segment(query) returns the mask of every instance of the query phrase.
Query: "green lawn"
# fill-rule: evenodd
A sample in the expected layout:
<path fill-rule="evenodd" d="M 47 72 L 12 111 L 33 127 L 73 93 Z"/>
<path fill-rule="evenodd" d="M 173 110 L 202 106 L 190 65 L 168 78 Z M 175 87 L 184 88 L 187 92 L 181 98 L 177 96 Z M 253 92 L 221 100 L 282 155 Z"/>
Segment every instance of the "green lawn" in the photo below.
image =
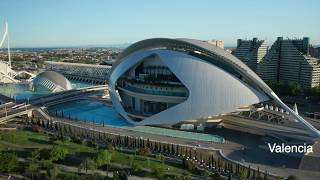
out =
<path fill-rule="evenodd" d="M 0 143 L 0 151 L 4 150 L 6 147 L 6 146 Z"/>
<path fill-rule="evenodd" d="M 182 168 L 183 167 L 177 164 L 172 164 L 162 163 L 160 159 L 150 157 L 135 155 L 125 153 L 121 152 L 114 151 L 113 154 L 112 158 L 112 162 L 118 163 L 121 164 L 128 165 L 128 166 L 132 164 L 132 158 L 133 160 L 133 164 L 139 165 L 140 167 L 152 169 L 158 168 L 162 165 L 165 169 L 169 169 L 168 172 L 178 173 L 180 174 L 187 173 L 187 171 Z"/>
<path fill-rule="evenodd" d="M 16 131 L 0 131 L 0 151 L 9 148 L 14 151 L 21 152 L 17 155 L 23 157 L 28 157 L 34 148 L 50 149 L 54 145 L 60 145 L 68 149 L 68 155 L 62 164 L 73 166 L 78 166 L 82 160 L 87 157 L 91 157 L 98 151 L 94 148 L 88 146 L 84 144 L 77 144 L 72 142 L 68 142 L 54 141 L 50 139 L 48 134 L 44 133 L 40 133 L 24 130 L 20 130 Z M 165 171 L 175 173 L 182 174 L 186 174 L 189 172 L 187 170 L 183 169 L 181 165 L 177 164 L 173 164 L 163 163 L 158 158 L 142 156 L 127 153 L 116 151 L 112 151 L 112 163 L 128 166 L 133 164 L 137 165 L 142 168 L 155 169 L 160 167 L 164 167 Z"/>
<path fill-rule="evenodd" d="M 5 145 L 9 146 L 8 145 L 12 144 L 12 147 L 31 148 L 52 148 L 52 146 L 57 145 L 59 144 L 68 149 L 71 154 L 73 154 L 83 152 L 85 152 L 92 153 L 96 151 L 91 147 L 89 147 L 85 145 L 68 142 L 54 141 L 50 140 L 49 135 L 45 133 L 40 133 L 24 130 L 21 130 L 17 131 L 0 131 L 0 141 L 8 143 L 9 144 L 1 144 L 0 142 L 0 148 L 5 146 Z"/>
<path fill-rule="evenodd" d="M 5 141 L 9 143 L 16 144 L 21 146 L 30 147 L 34 146 L 35 147 L 41 148 L 48 147 L 48 145 L 52 145 L 47 134 L 41 133 L 37 133 L 29 131 L 0 131 L 0 140 Z"/>

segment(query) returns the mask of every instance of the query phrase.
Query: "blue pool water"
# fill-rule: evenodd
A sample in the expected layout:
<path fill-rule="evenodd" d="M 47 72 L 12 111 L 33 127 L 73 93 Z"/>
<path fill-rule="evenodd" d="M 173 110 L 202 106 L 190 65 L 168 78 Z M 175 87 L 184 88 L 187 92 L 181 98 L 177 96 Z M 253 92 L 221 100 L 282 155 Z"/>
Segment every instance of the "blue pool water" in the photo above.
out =
<path fill-rule="evenodd" d="M 38 92 L 30 91 L 29 88 L 29 84 L 1 84 L 0 87 L 0 93 L 7 96 L 17 100 L 24 100 L 29 98 L 36 97 L 48 94 L 44 92 Z"/>
<path fill-rule="evenodd" d="M 31 91 L 29 87 L 29 84 L 24 84 L 0 84 L 0 94 L 10 97 L 17 100 L 23 100 L 32 99 L 33 97 L 37 97 L 41 96 L 46 95 L 49 93 L 47 92 L 39 92 Z M 92 83 L 82 82 L 75 81 L 71 81 L 73 89 L 74 88 L 78 88 L 92 86 Z"/>
<path fill-rule="evenodd" d="M 84 121 L 92 122 L 93 121 L 98 124 L 104 124 L 112 126 L 130 126 L 130 124 L 126 121 L 115 111 L 113 107 L 105 105 L 105 104 L 98 102 L 87 100 L 81 100 L 83 101 L 79 101 L 66 103 L 62 105 L 53 106 L 49 108 L 49 112 L 54 113 L 52 114 L 58 113 L 58 115 L 62 115 L 62 110 L 65 117 L 69 117 L 74 119 L 78 119 Z"/>
<path fill-rule="evenodd" d="M 198 140 L 224 143 L 224 138 L 215 135 L 191 132 L 182 131 L 178 130 L 168 129 L 146 126 L 134 126 L 129 123 L 117 113 L 113 107 L 102 103 L 90 100 L 81 100 L 58 105 L 57 106 L 53 106 L 48 109 L 49 112 L 54 114 L 56 113 L 60 115 L 63 113 L 64 116 L 83 121 L 92 122 L 99 124 L 104 124 L 110 126 L 136 131 L 160 135 Z M 29 98 L 37 97 L 42 95 L 46 95 L 48 93 L 42 93 L 30 91 L 28 84 L 0 84 L 0 93 L 13 98 L 17 100 L 25 100 Z M 78 82 L 72 81 L 72 87 L 77 88 L 90 86 L 93 84 L 89 83 Z"/>
<path fill-rule="evenodd" d="M 163 135 L 173 137 L 186 138 L 196 140 L 198 140 L 223 143 L 225 141 L 222 137 L 214 135 L 176 130 L 146 126 L 134 126 L 130 124 L 116 112 L 114 108 L 110 106 L 104 105 L 103 103 L 86 100 L 81 100 L 83 101 L 67 103 L 62 105 L 53 106 L 48 109 L 52 113 L 56 113 L 59 115 L 63 114 L 65 117 L 69 117 L 73 119 L 78 119 L 83 121 L 92 122 L 99 124 L 104 124 L 110 126 L 131 130 L 141 132 L 159 135 Z"/>
<path fill-rule="evenodd" d="M 197 133 L 193 132 L 181 131 L 170 129 L 161 128 L 146 126 L 134 126 L 130 124 L 123 118 L 118 114 L 112 106 L 108 106 L 101 103 L 88 100 L 83 100 L 81 101 L 68 103 L 61 105 L 53 106 L 48 109 L 52 113 L 56 113 L 59 115 L 63 114 L 65 117 L 69 117 L 74 119 L 78 119 L 82 121 L 93 122 L 97 124 L 104 124 L 110 126 L 141 132 L 159 135 L 163 135 L 173 137 L 186 138 L 196 140 L 224 143 L 224 139 L 222 137 L 210 134 Z"/>

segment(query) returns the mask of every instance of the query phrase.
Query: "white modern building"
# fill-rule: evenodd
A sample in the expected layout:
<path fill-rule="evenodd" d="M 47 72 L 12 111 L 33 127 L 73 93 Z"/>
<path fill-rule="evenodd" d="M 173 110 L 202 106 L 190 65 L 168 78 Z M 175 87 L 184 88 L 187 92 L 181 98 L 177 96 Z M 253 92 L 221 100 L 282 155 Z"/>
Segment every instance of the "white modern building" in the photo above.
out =
<path fill-rule="evenodd" d="M 58 92 L 72 89 L 72 86 L 68 79 L 67 79 L 62 75 L 56 72 L 52 71 L 46 71 L 39 74 L 34 78 L 30 84 L 31 89 L 34 91 L 41 92 L 45 91 L 52 92 Z"/>
<path fill-rule="evenodd" d="M 301 128 L 305 129 L 309 137 L 319 137 L 319 131 L 297 114 L 281 101 L 278 97 L 252 70 L 237 58 L 219 47 L 213 46 L 206 42 L 189 39 L 175 39 L 158 38 L 144 40 L 136 43 L 127 48 L 119 55 L 118 59 L 114 64 L 110 75 L 109 84 L 109 92 L 116 110 L 129 122 L 136 125 L 173 125 L 187 120 L 204 119 L 210 117 L 217 116 L 239 111 L 252 105 L 268 101 L 274 101 L 289 114 L 293 117 L 294 121 L 298 123 Z"/>
<path fill-rule="evenodd" d="M 47 71 L 54 71 L 62 74 L 67 78 L 70 80 L 84 81 L 91 82 L 100 83 L 104 84 L 104 83 L 108 82 L 108 79 L 111 68 L 111 66 L 107 65 L 84 64 L 80 63 L 72 63 L 60 62 L 46 61 L 45 63 L 45 67 Z"/>

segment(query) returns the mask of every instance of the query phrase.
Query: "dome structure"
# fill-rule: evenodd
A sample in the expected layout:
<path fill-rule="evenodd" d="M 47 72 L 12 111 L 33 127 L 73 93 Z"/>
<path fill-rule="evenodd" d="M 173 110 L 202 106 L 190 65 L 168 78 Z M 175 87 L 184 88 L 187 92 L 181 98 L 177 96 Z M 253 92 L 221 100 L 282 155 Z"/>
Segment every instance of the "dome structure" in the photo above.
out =
<path fill-rule="evenodd" d="M 39 74 L 32 80 L 31 87 L 33 91 L 44 91 L 57 92 L 61 91 L 68 90 L 72 89 L 72 86 L 69 80 L 59 73 L 52 71 L 46 71 Z"/>
<path fill-rule="evenodd" d="M 221 115 L 234 112 L 243 107 L 248 107 L 252 105 L 271 100 L 280 105 L 285 111 L 290 113 L 308 132 L 313 137 L 319 137 L 319 131 L 297 114 L 285 104 L 280 99 L 257 75 L 240 60 L 225 50 L 202 41 L 190 39 L 178 39 L 157 38 L 140 41 L 130 46 L 119 55 L 117 60 L 113 65 L 110 75 L 109 82 L 109 93 L 115 108 L 128 122 L 137 125 L 173 125 L 186 120 L 198 119 Z"/>

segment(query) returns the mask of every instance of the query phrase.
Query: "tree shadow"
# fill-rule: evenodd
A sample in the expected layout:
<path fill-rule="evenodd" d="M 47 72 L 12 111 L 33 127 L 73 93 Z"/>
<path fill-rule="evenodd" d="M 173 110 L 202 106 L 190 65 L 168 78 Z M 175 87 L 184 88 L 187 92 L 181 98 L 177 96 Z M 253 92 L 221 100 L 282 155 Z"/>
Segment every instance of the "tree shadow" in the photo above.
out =
<path fill-rule="evenodd" d="M 73 166 L 77 166 L 85 159 L 91 157 L 89 158 L 93 157 L 94 154 L 89 152 L 81 152 L 73 154 L 68 154 L 63 160 L 63 164 L 66 165 Z"/>
<path fill-rule="evenodd" d="M 26 158 L 30 156 L 31 154 L 31 152 L 27 150 L 20 150 L 12 149 L 9 149 L 1 151 L 3 152 L 14 153 L 19 157 Z"/>
<path fill-rule="evenodd" d="M 46 145 L 55 145 L 57 144 L 52 141 L 39 139 L 33 138 L 28 138 L 29 141 L 39 144 Z"/>

